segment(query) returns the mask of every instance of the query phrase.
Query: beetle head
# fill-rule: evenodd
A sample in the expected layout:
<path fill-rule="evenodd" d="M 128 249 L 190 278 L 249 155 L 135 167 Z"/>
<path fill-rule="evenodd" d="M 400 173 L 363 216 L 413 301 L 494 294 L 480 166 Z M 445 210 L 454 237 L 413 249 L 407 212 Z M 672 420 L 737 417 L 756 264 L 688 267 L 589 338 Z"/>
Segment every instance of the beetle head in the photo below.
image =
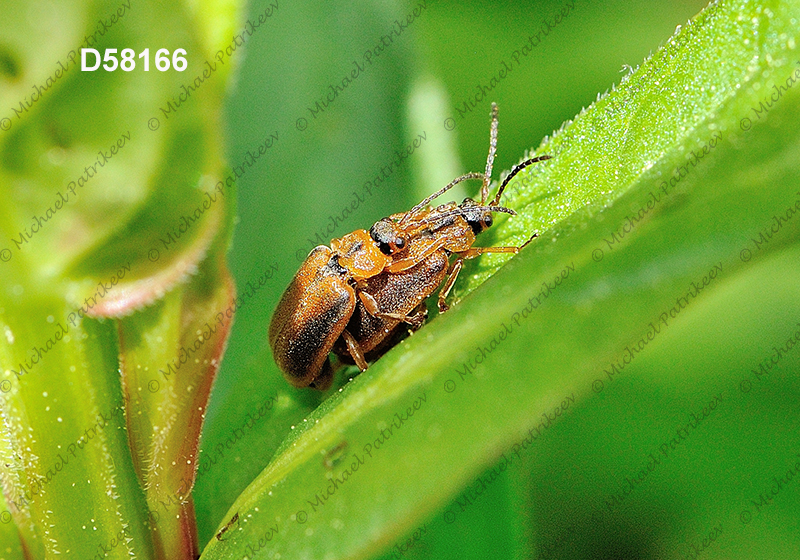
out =
<path fill-rule="evenodd" d="M 474 234 L 478 234 L 484 231 L 493 225 L 493 219 L 491 211 L 474 200 L 470 198 L 465 198 L 463 202 L 459 205 L 459 209 L 462 211 L 462 215 L 470 226 Z"/>
<path fill-rule="evenodd" d="M 389 218 L 383 218 L 374 224 L 369 231 L 370 236 L 377 244 L 382 253 L 386 255 L 391 255 L 404 249 L 407 245 L 407 239 L 396 223 Z"/>

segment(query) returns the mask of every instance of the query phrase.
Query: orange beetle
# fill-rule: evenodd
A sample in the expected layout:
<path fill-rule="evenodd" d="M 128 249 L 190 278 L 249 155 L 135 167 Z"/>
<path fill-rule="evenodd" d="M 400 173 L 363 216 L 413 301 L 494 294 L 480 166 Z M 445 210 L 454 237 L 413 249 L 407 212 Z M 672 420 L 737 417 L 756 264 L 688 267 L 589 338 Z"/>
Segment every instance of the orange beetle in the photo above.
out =
<path fill-rule="evenodd" d="M 401 322 L 418 329 L 427 316 L 424 301 L 447 279 L 439 296 L 440 313 L 448 309 L 445 300 L 465 260 L 487 252 L 519 252 L 519 247 L 472 248 L 476 235 L 492 225 L 492 212 L 516 213 L 512 210 L 497 205 L 508 182 L 522 169 L 549 156 L 530 159 L 516 166 L 503 181 L 491 203 L 486 204 L 497 139 L 497 106 L 493 103 L 489 154 L 485 173 L 471 173 L 461 176 L 405 213 L 396 214 L 375 223 L 369 231 L 359 230 L 331 242 L 331 247 L 319 246 L 313 249 L 298 271 L 279 302 L 269 328 L 269 340 L 275 360 L 289 382 L 297 387 L 329 388 L 334 378 L 328 355 L 332 350 L 346 361 L 353 361 L 363 372 L 367 367 L 367 362 L 397 343 L 402 335 Z M 426 205 L 461 181 L 479 178 L 483 180 L 480 203 L 468 198 L 458 205 L 451 203 L 431 209 Z M 450 254 L 458 255 L 452 266 L 448 266 Z"/>
<path fill-rule="evenodd" d="M 289 382 L 298 387 L 312 386 L 324 390 L 330 386 L 333 373 L 327 356 L 339 336 L 350 339 L 344 330 L 356 305 L 355 284 L 379 273 L 391 262 L 391 257 L 383 253 L 366 230 L 358 230 L 339 239 L 332 240 L 331 247 L 319 246 L 313 249 L 282 296 L 274 313 L 269 329 L 269 340 L 274 358 Z"/>

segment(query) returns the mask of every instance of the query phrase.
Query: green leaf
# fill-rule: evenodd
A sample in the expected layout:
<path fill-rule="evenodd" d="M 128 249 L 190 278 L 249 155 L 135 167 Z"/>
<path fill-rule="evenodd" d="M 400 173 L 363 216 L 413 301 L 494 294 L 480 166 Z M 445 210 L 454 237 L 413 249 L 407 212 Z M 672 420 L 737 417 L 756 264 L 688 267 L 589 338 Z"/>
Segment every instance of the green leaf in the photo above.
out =
<path fill-rule="evenodd" d="M 158 540 L 166 551 L 186 550 L 188 559 L 196 555 L 197 539 L 190 492 L 195 479 L 200 432 L 212 384 L 219 367 L 231 324 L 235 293 L 222 258 L 211 258 L 204 261 L 198 274 L 187 285 L 177 288 L 156 306 L 121 320 L 119 328 L 121 374 L 126 394 L 136 395 L 128 404 L 127 413 L 130 445 L 135 468 L 147 498 L 151 527 L 158 532 Z"/>
<path fill-rule="evenodd" d="M 637 397 L 636 384 L 649 383 L 655 392 L 700 386 L 702 395 L 737 390 L 743 372 L 761 362 L 769 341 L 795 334 L 791 318 L 799 315 L 797 284 L 780 278 L 798 278 L 798 152 L 797 21 L 798 3 L 728 3 L 714 4 L 673 37 L 638 70 L 537 150 L 557 156 L 515 179 L 507 203 L 521 215 L 500 224 L 481 244 L 519 244 L 535 229 L 542 235 L 486 282 L 504 259 L 483 258 L 458 287 L 462 302 L 395 349 L 325 402 L 294 430 L 273 461 L 234 503 L 217 528 L 240 516 L 223 540 L 211 539 L 202 557 L 370 557 L 385 550 L 426 522 L 445 532 L 437 512 L 452 513 L 458 523 L 465 488 L 477 488 L 480 473 L 524 442 L 542 414 L 561 409 L 562 434 L 571 426 L 585 426 L 591 407 L 628 407 Z M 604 498 L 625 484 L 609 466 L 598 475 L 590 463 L 605 443 L 599 437 L 584 451 L 582 493 L 592 486 L 594 501 L 583 503 L 579 492 L 552 517 L 532 515 L 532 540 L 539 549 L 576 523 L 584 529 L 566 550 L 585 555 L 599 541 L 607 555 L 678 554 L 703 530 L 694 523 L 713 523 L 706 514 L 688 515 L 661 532 L 642 538 L 634 523 L 650 505 L 675 516 L 680 515 L 668 492 L 656 503 L 651 490 L 625 504 L 625 515 L 603 516 Z M 769 486 L 769 473 L 784 473 L 798 444 L 795 413 L 783 426 L 772 469 L 760 462 L 761 483 L 743 481 L 720 462 L 703 461 L 701 448 L 659 476 L 677 475 L 693 460 L 712 467 L 719 478 L 705 484 L 706 502 L 730 482 L 740 485 L 723 493 L 720 508 L 732 520 Z M 776 556 L 799 545 L 789 529 L 797 501 L 787 495 L 783 506 L 772 509 L 770 521 L 716 550 L 722 555 L 748 557 L 738 546 L 749 537 Z M 616 449 L 632 476 L 666 437 L 662 430 L 617 443 Z M 654 414 L 660 426 L 680 425 L 684 409 L 653 413 L 660 400 L 653 395 L 631 411 L 630 425 L 639 433 Z M 729 421 L 757 422 L 762 408 L 741 406 Z M 745 342 L 736 332 L 759 333 L 759 325 L 776 325 L 763 340 Z M 612 422 L 612 413 L 605 411 L 589 425 Z M 650 326 L 664 320 L 663 332 L 648 337 Z M 769 540 L 770 525 L 777 526 L 781 539 Z M 770 236 L 777 214 L 786 221 Z M 527 505 L 544 503 L 541 490 Z M 790 370 L 800 359 L 795 354 L 785 364 Z M 796 393 L 796 377 L 785 381 Z M 774 86 L 784 88 L 773 103 Z M 739 462 L 748 447 L 738 446 Z M 598 526 L 610 535 L 603 543 Z M 704 406 L 700 397 L 688 409 Z"/>
<path fill-rule="evenodd" d="M 6 552 L 21 547 L 29 559 L 61 554 L 78 557 L 195 558 L 198 546 L 192 502 L 182 503 L 192 485 L 203 413 L 228 333 L 231 318 L 225 317 L 205 348 L 195 348 L 194 360 L 159 391 L 148 391 L 147 382 L 185 347 L 192 347 L 205 321 L 229 305 L 233 292 L 224 257 L 231 230 L 235 187 L 222 183 L 221 104 L 230 68 L 224 55 L 210 77 L 203 74 L 205 60 L 228 46 L 238 10 L 237 3 L 126 2 L 115 0 L 85 6 L 74 3 L 51 8 L 38 20 L 28 6 L 3 6 L 0 82 L 0 102 L 13 110 L 0 121 L 0 229 L 0 368 L 3 490 L 8 508 L 0 518 L 18 531 L 2 531 Z M 136 71 L 80 71 L 83 48 L 149 50 L 150 71 L 143 70 L 144 59 L 136 57 Z M 187 70 L 156 71 L 155 48 L 186 50 Z M 178 494 L 180 504 L 160 519 L 154 508 Z M 34 40 L 44 28 L 50 40 Z M 193 95 L 181 99 L 188 83 Z M 141 365 L 148 373 L 129 371 Z"/>
<path fill-rule="evenodd" d="M 47 551 L 61 550 L 90 556 L 123 532 L 123 549 L 150 558 L 153 554 L 145 524 L 147 512 L 140 494 L 126 490 L 137 486 L 125 435 L 122 391 L 114 374 L 116 367 L 115 342 L 111 325 L 86 320 L 76 328 L 66 318 L 71 309 L 54 298 L 37 297 L 34 302 L 16 303 L 4 299 L 2 322 L 4 337 L 0 358 L 5 367 L 2 408 L 5 428 L 2 465 L 8 485 L 5 493 L 10 512 L 18 526 L 22 541 L 32 557 L 44 557 Z M 19 377 L 10 370 L 20 372 L 24 367 L 26 371 Z"/>

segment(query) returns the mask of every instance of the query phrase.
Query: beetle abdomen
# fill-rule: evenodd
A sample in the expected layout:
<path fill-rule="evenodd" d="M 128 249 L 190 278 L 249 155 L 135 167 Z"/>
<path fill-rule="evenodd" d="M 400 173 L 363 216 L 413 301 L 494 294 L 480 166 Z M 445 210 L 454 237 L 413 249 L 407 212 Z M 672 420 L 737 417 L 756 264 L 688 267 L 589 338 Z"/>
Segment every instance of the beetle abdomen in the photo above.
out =
<path fill-rule="evenodd" d="M 311 252 L 284 293 L 274 313 L 269 330 L 269 341 L 275 360 L 290 383 L 297 387 L 305 387 L 311 384 L 321 373 L 328 360 L 328 354 L 346 326 L 355 307 L 355 292 L 349 284 L 347 271 L 338 264 L 336 255 L 327 247 L 319 246 Z"/>

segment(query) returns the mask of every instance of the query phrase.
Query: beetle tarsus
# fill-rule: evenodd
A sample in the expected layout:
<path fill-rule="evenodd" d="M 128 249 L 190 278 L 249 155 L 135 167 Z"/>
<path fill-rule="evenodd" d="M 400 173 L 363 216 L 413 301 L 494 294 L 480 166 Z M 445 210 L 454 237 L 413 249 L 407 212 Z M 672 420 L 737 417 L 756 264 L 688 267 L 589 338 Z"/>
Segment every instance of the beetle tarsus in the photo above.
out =
<path fill-rule="evenodd" d="M 520 250 L 529 244 L 533 239 L 538 237 L 538 233 L 535 232 L 528 240 L 519 247 Z"/>

